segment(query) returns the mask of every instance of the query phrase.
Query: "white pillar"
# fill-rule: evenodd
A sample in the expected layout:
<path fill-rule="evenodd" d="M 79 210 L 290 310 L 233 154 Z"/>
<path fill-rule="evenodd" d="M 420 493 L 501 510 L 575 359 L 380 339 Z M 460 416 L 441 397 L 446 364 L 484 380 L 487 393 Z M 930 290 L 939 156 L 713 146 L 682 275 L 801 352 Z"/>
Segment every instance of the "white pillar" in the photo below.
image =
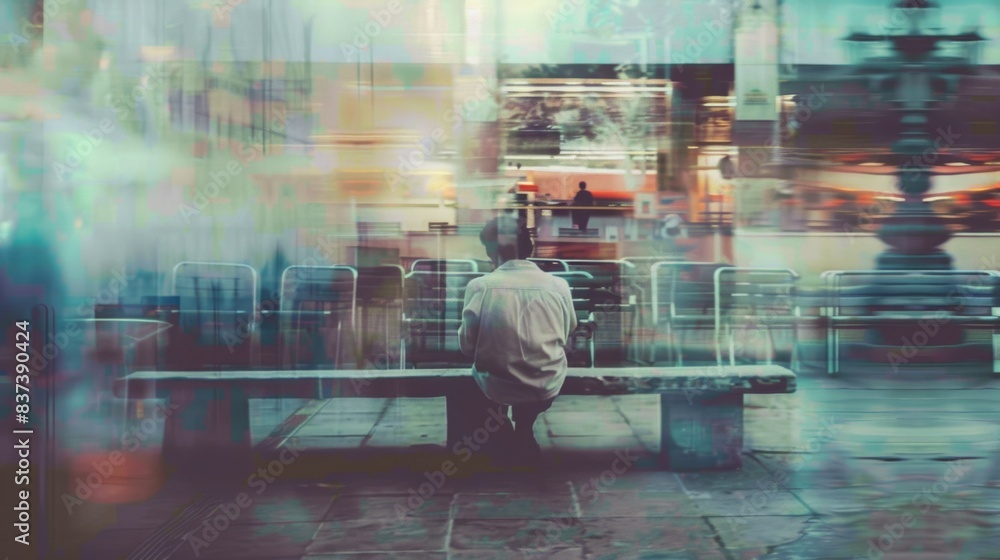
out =
<path fill-rule="evenodd" d="M 762 167 L 774 161 L 776 145 L 776 125 L 779 119 L 777 100 L 780 94 L 778 61 L 779 45 L 777 0 L 743 0 L 739 10 L 734 31 L 735 57 L 735 85 L 736 107 L 733 131 L 733 141 L 740 149 L 734 183 L 737 187 L 734 225 L 737 231 L 752 219 L 771 215 L 767 207 L 770 191 L 777 188 L 778 181 L 770 173 L 762 172 Z"/>

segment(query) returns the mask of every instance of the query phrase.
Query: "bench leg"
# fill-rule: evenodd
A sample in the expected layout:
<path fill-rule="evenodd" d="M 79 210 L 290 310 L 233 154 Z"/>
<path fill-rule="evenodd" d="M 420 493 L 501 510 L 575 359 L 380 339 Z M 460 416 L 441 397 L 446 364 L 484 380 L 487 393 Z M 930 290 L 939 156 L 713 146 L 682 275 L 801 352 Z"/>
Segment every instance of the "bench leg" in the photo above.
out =
<path fill-rule="evenodd" d="M 743 394 L 720 394 L 689 395 L 661 394 L 661 465 L 665 468 L 676 471 L 718 470 L 740 469 L 742 465 L 743 427 Z"/>
<path fill-rule="evenodd" d="M 240 387 L 233 383 L 223 387 L 210 387 L 171 391 L 167 400 L 171 406 L 176 406 L 174 413 L 169 416 L 164 427 L 163 453 L 165 461 L 170 465 L 194 475 L 227 472 L 234 470 L 245 470 L 252 467 L 252 447 L 250 435 L 249 401 Z"/>
<path fill-rule="evenodd" d="M 827 335 L 827 374 L 831 376 L 837 375 L 839 372 L 839 334 L 836 328 L 828 328 Z"/>
<path fill-rule="evenodd" d="M 992 370 L 994 374 L 1000 376 L 1000 334 L 996 333 L 992 333 L 993 361 L 993 368 Z"/>

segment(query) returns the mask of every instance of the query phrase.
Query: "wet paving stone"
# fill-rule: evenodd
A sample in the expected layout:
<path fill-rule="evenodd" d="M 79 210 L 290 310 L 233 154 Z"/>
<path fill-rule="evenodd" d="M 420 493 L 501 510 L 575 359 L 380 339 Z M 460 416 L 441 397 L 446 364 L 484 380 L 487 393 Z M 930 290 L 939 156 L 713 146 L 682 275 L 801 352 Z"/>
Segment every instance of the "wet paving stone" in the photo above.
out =
<path fill-rule="evenodd" d="M 379 521 L 395 521 L 403 517 L 423 517 L 445 519 L 449 517 L 452 508 L 453 496 L 449 495 L 434 496 L 424 498 L 416 494 L 393 496 L 359 496 L 355 495 L 339 496 L 334 499 L 323 521 L 349 521 L 369 519 Z"/>
<path fill-rule="evenodd" d="M 709 496 L 692 500 L 703 516 L 730 516 L 739 518 L 755 516 L 788 515 L 811 515 L 810 510 L 789 491 L 780 489 L 773 485 L 754 490 L 713 491 Z"/>
<path fill-rule="evenodd" d="M 444 519 L 408 517 L 398 521 L 394 518 L 386 519 L 367 519 L 347 521 L 327 521 L 320 526 L 314 539 L 308 547 L 308 554 L 324 553 L 417 551 L 438 552 L 446 551 L 445 544 L 449 521 Z"/>
<path fill-rule="evenodd" d="M 444 486 L 458 493 L 527 493 L 560 494 L 572 495 L 569 483 L 571 475 L 562 472 L 512 473 L 493 473 L 473 474 L 465 476 L 460 472 L 450 479 Z"/>
<path fill-rule="evenodd" d="M 186 537 L 185 541 L 171 559 L 178 558 L 183 560 L 245 558 L 256 560 L 277 559 L 304 555 L 317 532 L 320 523 L 273 523 L 263 524 L 235 525 L 223 530 L 219 530 L 215 539 L 205 526 L 200 527 Z"/>
<path fill-rule="evenodd" d="M 550 560 L 584 560 L 585 556 L 582 548 L 562 548 L 541 550 L 531 549 L 509 550 L 466 550 L 456 551 L 450 554 L 449 560 Z"/>
<path fill-rule="evenodd" d="M 750 457 L 745 456 L 742 470 L 735 471 L 712 471 L 676 473 L 677 477 L 685 489 L 693 494 L 700 494 L 737 489 L 746 490 L 752 490 L 759 489 L 760 485 L 765 485 L 774 480 L 774 475 Z"/>
<path fill-rule="evenodd" d="M 329 488 L 337 495 L 348 495 L 397 496 L 410 495 L 410 490 L 418 492 L 421 485 L 428 481 L 422 474 L 409 472 L 392 475 L 381 474 L 377 475 L 369 475 L 356 473 L 331 475 L 318 485 Z M 435 491 L 435 495 L 454 494 L 454 489 L 447 483 Z"/>
<path fill-rule="evenodd" d="M 338 436 L 346 436 L 365 435 L 372 431 L 378 418 L 375 414 L 364 417 L 358 417 L 351 415 L 323 415 L 314 417 L 305 425 L 296 430 L 295 436 L 300 438 L 307 437 Z"/>
<path fill-rule="evenodd" d="M 313 485 L 304 485 L 290 488 L 286 486 L 281 488 L 274 486 L 264 487 L 260 495 L 253 489 L 244 490 L 251 504 L 245 508 L 241 507 L 239 515 L 236 519 L 232 520 L 232 524 L 258 524 L 308 522 L 318 522 L 323 520 L 326 513 L 332 506 L 334 499 L 334 494 L 331 489 L 318 487 Z M 233 493 L 234 501 L 241 493 Z M 216 511 L 225 514 L 221 509 Z"/>
<path fill-rule="evenodd" d="M 104 531 L 92 536 L 68 540 L 62 540 L 58 543 L 57 550 L 61 547 L 68 551 L 73 551 L 78 554 L 80 558 L 105 558 L 109 560 L 116 560 L 128 558 L 132 552 L 138 549 L 150 536 L 152 531 L 148 529 L 128 529 L 120 530 L 116 529 Z"/>
<path fill-rule="evenodd" d="M 575 451 L 584 450 L 589 452 L 596 451 L 615 451 L 629 449 L 644 449 L 643 443 L 634 435 L 630 433 L 623 436 L 589 435 L 585 436 L 561 436 L 555 435 L 551 437 L 552 444 L 557 451 Z"/>
<path fill-rule="evenodd" d="M 576 517 L 577 508 L 573 496 L 565 493 L 559 494 L 460 494 L 455 497 L 454 519 L 517 519 L 567 517 Z"/>
<path fill-rule="evenodd" d="M 797 394 L 747 396 L 744 467 L 741 471 L 677 473 L 658 469 L 657 461 L 659 400 L 653 396 L 559 398 L 535 425 L 544 460 L 537 472 L 492 471 L 479 454 L 467 463 L 444 447 L 443 399 L 342 399 L 311 405 L 319 411 L 288 441 L 307 448 L 276 484 L 272 484 L 196 557 L 267 559 L 596 559 L 706 559 L 837 560 L 876 557 L 880 560 L 999 559 L 1000 544 L 1000 444 L 980 437 L 992 411 L 1000 408 L 1000 384 L 959 391 L 924 382 L 901 386 L 900 380 L 873 380 L 873 389 L 858 389 L 851 380 L 803 378 Z M 87 558 L 123 558 L 150 535 L 158 519 L 162 527 L 204 490 L 178 487 L 174 476 L 156 499 L 118 507 L 86 504 L 102 524 L 67 541 Z M 905 414 L 937 399 L 947 400 L 933 411 L 951 424 L 925 424 L 936 439 L 924 441 Z M 437 487 L 425 486 L 446 459 L 459 467 Z M 262 407 L 254 425 L 276 424 L 284 407 Z M 848 428 L 831 438 L 820 438 L 823 418 Z M 373 437 L 334 435 L 371 421 Z M 962 456 L 966 468 L 957 476 L 947 474 L 957 451 L 976 451 Z M 187 542 L 171 558 L 194 557 Z M 624 469 L 617 451 L 632 457 Z M 290 472 L 307 463 L 311 467 L 302 475 Z M 898 400 L 899 419 L 888 413 Z"/>
<path fill-rule="evenodd" d="M 581 518 L 652 518 L 697 517 L 703 515 L 694 501 L 682 492 L 656 492 L 641 490 L 624 490 L 598 493 L 579 492 L 579 509 Z"/>
<path fill-rule="evenodd" d="M 810 526 L 810 522 L 814 517 L 806 516 L 726 516 L 724 517 L 711 517 L 707 520 L 717 532 L 724 546 L 728 549 L 759 549 L 763 551 L 768 548 L 788 544 L 801 538 Z"/>
<path fill-rule="evenodd" d="M 448 554 L 443 552 L 439 552 L 417 551 L 419 552 L 383 552 L 361 553 L 327 554 L 309 555 L 305 556 L 300 560 L 447 560 Z"/>
<path fill-rule="evenodd" d="M 861 480 L 853 476 L 849 469 L 848 459 L 821 454 L 754 453 L 752 457 L 772 474 L 771 479 L 782 486 L 789 489 L 820 488 L 839 488 L 873 484 L 873 480 Z"/>
<path fill-rule="evenodd" d="M 853 488 L 825 489 L 809 489 L 793 490 L 794 494 L 814 513 L 821 515 L 827 515 L 864 512 L 869 510 L 872 502 L 880 502 L 884 504 L 891 497 L 873 487 L 855 487 Z"/>
<path fill-rule="evenodd" d="M 653 518 L 646 519 L 634 518 L 599 518 L 580 520 L 584 527 L 585 549 L 589 558 L 597 558 L 636 557 L 643 553 L 696 554 L 706 558 L 723 557 L 713 529 L 701 518 L 676 518 L 668 520 Z"/>
<path fill-rule="evenodd" d="M 537 519 L 492 519 L 488 520 L 458 519 L 454 521 L 451 536 L 451 548 L 457 551 L 496 549 L 513 551 L 524 550 L 536 550 L 542 552 L 559 551 L 563 549 L 579 548 L 581 540 L 585 538 L 585 530 L 578 519 L 565 518 Z"/>
<path fill-rule="evenodd" d="M 288 438 L 286 445 L 292 446 L 306 450 L 352 449 L 359 448 L 366 437 L 363 435 L 341 436 L 319 436 L 303 437 L 295 436 Z"/>
<path fill-rule="evenodd" d="M 354 413 L 380 413 L 385 409 L 390 399 L 378 398 L 337 398 L 333 399 L 329 399 L 324 407 L 319 410 L 318 414 Z"/>
<path fill-rule="evenodd" d="M 683 487 L 677 476 L 673 473 L 662 471 L 642 470 L 637 466 L 629 470 L 625 473 L 612 479 L 606 478 L 603 482 L 600 478 L 604 471 L 602 463 L 590 469 L 569 471 L 566 475 L 568 479 L 572 481 L 578 494 L 587 492 L 586 488 L 594 488 L 600 493 L 628 492 L 635 491 L 664 492 L 684 492 Z"/>

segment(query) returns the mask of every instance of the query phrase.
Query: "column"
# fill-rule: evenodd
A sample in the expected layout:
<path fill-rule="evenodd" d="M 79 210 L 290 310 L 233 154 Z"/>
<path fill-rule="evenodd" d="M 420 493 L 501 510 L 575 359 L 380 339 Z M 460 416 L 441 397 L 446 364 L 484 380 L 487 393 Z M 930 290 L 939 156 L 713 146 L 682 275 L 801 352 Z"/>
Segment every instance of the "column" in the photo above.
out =
<path fill-rule="evenodd" d="M 733 129 L 733 142 L 739 149 L 734 183 L 736 187 L 734 224 L 737 230 L 750 225 L 769 222 L 778 216 L 771 211 L 777 208 L 774 196 L 779 185 L 776 175 L 768 166 L 775 161 L 777 127 L 779 123 L 778 100 L 779 94 L 777 0 L 744 0 L 738 12 L 735 30 L 735 85 L 736 107 Z"/>

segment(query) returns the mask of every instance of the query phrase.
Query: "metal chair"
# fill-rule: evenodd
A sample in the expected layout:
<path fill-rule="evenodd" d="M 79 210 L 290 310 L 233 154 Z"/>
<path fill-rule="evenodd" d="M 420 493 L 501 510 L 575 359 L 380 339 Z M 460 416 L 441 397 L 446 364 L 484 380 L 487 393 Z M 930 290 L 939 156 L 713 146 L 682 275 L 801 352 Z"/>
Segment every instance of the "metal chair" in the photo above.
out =
<path fill-rule="evenodd" d="M 188 361 L 182 367 L 215 367 L 221 365 L 252 365 L 256 360 L 255 337 L 259 321 L 258 280 L 256 271 L 250 265 L 209 262 L 182 262 L 175 266 L 173 273 L 173 292 L 178 298 L 179 315 L 178 336 L 173 340 L 184 345 L 170 354 Z"/>
<path fill-rule="evenodd" d="M 734 323 L 741 321 L 755 326 L 759 325 L 766 328 L 768 343 L 767 365 L 772 364 L 775 356 L 775 347 L 772 327 L 790 327 L 795 333 L 798 319 L 801 315 L 799 306 L 796 300 L 795 284 L 799 277 L 795 272 L 789 269 L 778 269 L 743 267 L 723 267 L 714 271 L 714 304 L 716 356 L 718 365 L 722 363 L 722 353 L 719 336 L 724 327 L 728 341 L 729 365 L 735 365 L 735 348 Z M 793 339 L 793 353 L 796 346 Z"/>
<path fill-rule="evenodd" d="M 836 375 L 840 370 L 840 330 L 846 328 L 884 329 L 896 324 L 922 331 L 921 322 L 933 323 L 939 338 L 946 324 L 951 328 L 985 330 L 990 339 L 987 345 L 992 347 L 993 374 L 1000 374 L 1000 335 L 997 330 L 1000 319 L 1000 272 L 993 270 L 856 270 L 852 271 L 826 271 L 820 276 L 824 283 L 820 312 L 826 324 L 827 354 L 827 375 Z M 955 347 L 969 348 L 962 343 Z"/>
<path fill-rule="evenodd" d="M 283 272 L 281 282 L 279 343 L 282 348 L 280 352 L 283 364 L 295 367 L 340 367 L 342 354 L 344 325 L 346 322 L 349 335 L 353 338 L 356 321 L 356 297 L 358 272 L 351 266 L 290 266 Z M 334 357 L 327 356 L 325 341 L 321 334 L 326 329 L 336 329 Z M 308 353 L 304 351 L 300 340 L 303 333 L 307 338 Z"/>
<path fill-rule="evenodd" d="M 575 348 L 575 339 L 582 339 L 586 341 L 589 356 L 588 367 L 595 368 L 596 358 L 595 333 L 598 327 L 595 320 L 594 311 L 595 300 L 594 291 L 601 286 L 591 273 L 580 271 L 572 272 L 553 272 L 552 275 L 565 279 L 569 285 L 574 309 L 576 313 L 578 325 L 576 330 L 571 335 L 570 348 Z"/>
<path fill-rule="evenodd" d="M 678 366 L 683 366 L 683 339 L 688 329 L 699 329 L 714 328 L 714 270 L 728 266 L 722 263 L 706 262 L 659 262 L 651 266 L 651 290 L 653 333 L 653 342 L 651 346 L 650 361 L 656 363 L 656 340 L 661 327 L 666 329 L 668 341 L 668 360 Z"/>
<path fill-rule="evenodd" d="M 651 256 L 647 257 L 626 257 L 621 260 L 633 266 L 628 269 L 627 283 L 636 295 L 637 323 L 640 327 L 636 345 L 637 351 L 637 358 L 645 347 L 655 344 L 655 337 L 646 338 L 654 331 L 655 324 L 653 320 L 652 279 L 651 268 L 656 264 L 662 262 L 683 262 L 683 257 L 659 256 Z"/>
<path fill-rule="evenodd" d="M 458 344 L 457 334 L 461 324 L 466 287 L 470 281 L 484 275 L 478 272 L 427 272 L 416 271 L 408 273 L 404 279 L 405 300 L 403 321 L 407 331 L 406 360 L 414 363 L 432 361 L 467 365 L 472 359 L 462 354 Z"/>
<path fill-rule="evenodd" d="M 479 262 L 472 259 L 416 259 L 411 266 L 411 272 L 480 272 Z"/>
<path fill-rule="evenodd" d="M 359 267 L 357 286 L 358 326 L 360 349 L 360 354 L 370 361 L 373 357 L 376 364 L 385 363 L 386 369 L 393 360 L 390 350 L 393 346 L 398 346 L 400 370 L 405 367 L 405 339 L 403 335 L 404 284 L 405 270 L 399 265 L 381 265 L 370 267 Z M 384 361 L 382 352 L 370 345 L 368 340 L 373 340 L 376 332 L 381 332 L 385 335 L 383 339 Z"/>

